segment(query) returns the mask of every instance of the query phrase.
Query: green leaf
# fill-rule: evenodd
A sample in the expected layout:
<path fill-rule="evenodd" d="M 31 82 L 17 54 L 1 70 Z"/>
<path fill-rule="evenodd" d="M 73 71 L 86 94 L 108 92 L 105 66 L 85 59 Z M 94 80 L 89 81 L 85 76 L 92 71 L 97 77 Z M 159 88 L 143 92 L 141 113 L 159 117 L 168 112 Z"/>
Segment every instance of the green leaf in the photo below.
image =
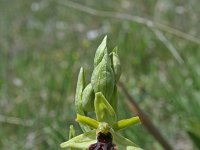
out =
<path fill-rule="evenodd" d="M 60 146 L 62 148 L 77 148 L 82 149 L 86 148 L 86 149 L 92 144 L 96 143 L 96 130 L 92 130 L 88 132 L 86 132 L 84 133 L 71 139 L 68 141 L 61 143 Z"/>
<path fill-rule="evenodd" d="M 129 126 L 140 122 L 140 121 L 139 117 L 131 117 L 133 118 L 125 119 L 121 120 L 117 122 L 112 125 L 113 130 L 116 131 L 123 129 Z"/>
<path fill-rule="evenodd" d="M 96 53 L 95 54 L 94 63 L 94 67 L 95 67 L 102 61 L 104 54 L 108 53 L 107 52 L 106 43 L 107 45 L 107 36 L 105 36 L 102 42 L 97 49 Z"/>
<path fill-rule="evenodd" d="M 99 92 L 95 94 L 95 109 L 97 121 L 102 122 L 106 122 L 110 124 L 113 124 L 116 120 L 116 116 L 115 112 L 112 107 L 108 102 L 101 92 Z"/>
<path fill-rule="evenodd" d="M 200 149 L 200 124 L 199 120 L 192 119 L 192 116 L 188 122 L 187 130 L 186 131 L 192 141 L 193 141 L 194 145 Z"/>
<path fill-rule="evenodd" d="M 190 138 L 193 142 L 198 148 L 199 150 L 200 148 L 200 136 L 199 136 L 193 132 L 189 131 L 187 131 L 187 135 L 188 134 Z"/>

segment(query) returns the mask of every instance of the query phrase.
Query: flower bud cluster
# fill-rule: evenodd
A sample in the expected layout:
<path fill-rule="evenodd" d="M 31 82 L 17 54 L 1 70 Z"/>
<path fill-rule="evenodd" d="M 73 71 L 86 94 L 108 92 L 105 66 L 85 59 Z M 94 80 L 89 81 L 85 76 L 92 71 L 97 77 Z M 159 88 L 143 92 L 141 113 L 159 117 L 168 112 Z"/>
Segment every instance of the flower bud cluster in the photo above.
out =
<path fill-rule="evenodd" d="M 117 52 L 117 48 L 114 48 L 112 52 L 110 53 L 108 52 L 107 45 L 107 36 L 105 36 L 102 42 L 97 49 L 94 60 L 94 70 L 93 70 L 90 83 L 89 82 L 86 86 L 84 71 L 82 67 L 79 74 L 79 76 L 77 86 L 75 102 L 77 110 L 77 113 L 84 115 L 88 112 L 92 112 L 94 111 L 94 107 L 95 93 L 101 92 L 116 112 L 117 106 L 117 88 L 116 84 L 120 77 L 121 73 L 121 67 L 119 58 Z"/>
<path fill-rule="evenodd" d="M 125 119 L 118 121 L 116 111 L 117 113 L 117 83 L 120 77 L 121 73 L 121 68 L 119 58 L 117 54 L 117 47 L 111 52 L 109 53 L 106 46 L 107 42 L 107 37 L 105 37 L 102 42 L 97 49 L 94 60 L 94 68 L 92 73 L 90 82 L 86 84 L 84 69 L 81 67 L 78 78 L 75 99 L 75 103 L 77 114 L 76 121 L 80 124 L 83 134 L 75 136 L 75 131 L 72 125 L 70 128 L 69 140 L 60 144 L 61 148 L 68 148 L 71 150 L 75 150 L 80 149 L 84 150 L 88 149 L 90 150 L 103 149 L 107 150 L 111 149 L 130 150 L 142 150 L 134 143 L 128 139 L 124 137 L 118 133 L 119 130 L 124 129 L 131 125 L 138 123 L 140 121 L 139 117 L 133 117 L 129 119 Z M 91 111 L 96 115 L 96 119 L 91 118 L 90 115 Z"/>

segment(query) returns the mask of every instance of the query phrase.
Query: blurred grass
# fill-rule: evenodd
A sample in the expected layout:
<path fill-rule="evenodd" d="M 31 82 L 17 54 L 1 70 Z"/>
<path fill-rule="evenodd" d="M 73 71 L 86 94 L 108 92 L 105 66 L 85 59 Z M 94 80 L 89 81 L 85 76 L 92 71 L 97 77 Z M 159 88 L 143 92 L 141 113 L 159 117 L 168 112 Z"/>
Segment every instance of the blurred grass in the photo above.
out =
<path fill-rule="evenodd" d="M 75 114 L 75 109 L 73 105 L 77 76 L 80 66 L 82 66 L 88 71 L 87 75 L 88 81 L 91 74 L 93 58 L 96 49 L 105 34 L 108 34 L 108 47 L 112 48 L 117 45 L 119 49 L 119 54 L 123 68 L 123 73 L 121 80 L 125 82 L 127 86 L 141 107 L 149 116 L 163 134 L 172 144 L 175 149 L 183 149 L 191 150 L 195 149 L 187 134 L 187 130 L 194 130 L 193 125 L 200 129 L 200 96 L 199 92 L 200 88 L 200 67 L 199 63 L 200 53 L 200 45 L 163 31 L 163 33 L 184 60 L 184 64 L 179 64 L 167 48 L 149 28 L 143 25 L 130 21 L 104 17 L 93 16 L 68 7 L 62 6 L 53 0 L 22 1 L 24 0 L 12 1 L 1 0 L 0 3 L 0 40 L 0 149 L 4 150 L 29 149 L 60 149 L 58 145 L 68 137 L 69 124 L 74 124 L 77 130 L 79 126 L 74 122 Z M 200 2 L 197 0 L 185 1 L 172 0 L 145 1 L 137 0 L 133 2 L 128 0 L 124 1 L 94 1 L 90 0 L 82 1 L 77 0 L 76 2 L 98 10 L 120 12 L 135 16 L 139 16 L 154 20 L 199 38 L 200 29 L 199 26 L 199 8 Z M 124 131 L 124 134 L 129 137 L 145 149 L 153 149 L 158 150 L 163 149 L 155 140 L 140 124 Z M 133 115 L 128 110 L 124 110 L 125 104 L 123 103 L 124 97 L 120 94 L 120 104 L 119 109 L 121 119 Z M 17 122 L 13 121 L 13 116 Z M 76 131 L 80 134 L 80 129 Z"/>

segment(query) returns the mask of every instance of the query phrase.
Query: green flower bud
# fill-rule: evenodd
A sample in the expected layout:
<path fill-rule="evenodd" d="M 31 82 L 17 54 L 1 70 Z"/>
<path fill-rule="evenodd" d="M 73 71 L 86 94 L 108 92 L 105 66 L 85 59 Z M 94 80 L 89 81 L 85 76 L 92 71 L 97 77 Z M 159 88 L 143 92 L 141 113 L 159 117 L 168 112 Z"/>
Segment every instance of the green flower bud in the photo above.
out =
<path fill-rule="evenodd" d="M 117 121 L 117 117 L 116 113 L 117 109 L 117 97 L 118 99 L 117 90 L 117 81 L 119 80 L 121 73 L 121 68 L 119 58 L 117 54 L 117 49 L 116 47 L 109 56 L 106 46 L 107 37 L 105 37 L 100 45 L 97 50 L 94 61 L 94 68 L 91 79 L 91 83 L 89 83 L 85 88 L 85 82 L 84 71 L 82 67 L 80 70 L 76 90 L 75 100 L 75 104 L 77 113 L 77 118 L 76 120 L 80 125 L 84 133 L 77 136 L 75 136 L 75 131 L 72 125 L 71 127 L 70 125 L 69 140 L 60 144 L 60 148 L 67 148 L 70 150 L 77 150 L 79 149 L 86 150 L 97 144 L 100 144 L 98 140 L 99 132 L 106 134 L 112 135 L 111 144 L 112 149 L 116 145 L 117 149 L 124 150 L 142 150 L 134 143 L 121 135 L 117 131 L 124 129 L 131 125 L 138 123 L 140 121 L 139 117 L 134 117 Z M 95 109 L 96 120 L 87 116 L 87 112 L 93 111 Z M 107 149 L 107 143 L 105 143 L 103 148 Z"/>
<path fill-rule="evenodd" d="M 83 68 L 81 68 L 79 73 L 78 78 L 76 90 L 75 101 L 76 110 L 78 114 L 85 115 L 82 104 L 82 93 L 85 86 L 85 77 Z M 87 126 L 85 126 L 80 123 L 81 128 L 83 131 L 84 132 L 90 131 L 91 129 Z"/>
<path fill-rule="evenodd" d="M 87 112 L 95 111 L 94 110 L 94 100 L 95 96 L 94 91 L 91 84 L 92 83 L 88 84 L 84 90 L 83 89 L 82 98 L 82 103 L 83 109 Z"/>
<path fill-rule="evenodd" d="M 75 104 L 77 113 L 82 114 L 80 115 L 84 115 L 84 113 L 82 105 L 82 94 L 83 90 L 85 87 L 85 80 L 84 69 L 81 67 L 78 77 L 77 85 L 76 89 L 75 100 Z"/>
<path fill-rule="evenodd" d="M 114 73 L 111 67 L 110 56 L 109 58 L 108 54 L 105 54 L 102 60 L 98 65 L 98 66 L 94 68 L 91 79 L 91 83 L 95 93 L 100 92 L 102 92 L 104 96 L 105 96 L 108 101 L 110 101 L 110 99 L 113 93 L 115 81 Z"/>
<path fill-rule="evenodd" d="M 111 54 L 112 68 L 114 72 L 115 76 L 116 82 L 119 80 L 121 73 L 121 66 L 119 58 L 117 52 L 117 48 L 118 47 L 114 48 L 112 53 Z"/>
<path fill-rule="evenodd" d="M 96 67 L 102 60 L 104 56 L 107 52 L 106 43 L 107 45 L 107 36 L 105 36 L 102 42 L 97 49 L 96 53 L 95 54 L 94 63 L 94 67 Z"/>

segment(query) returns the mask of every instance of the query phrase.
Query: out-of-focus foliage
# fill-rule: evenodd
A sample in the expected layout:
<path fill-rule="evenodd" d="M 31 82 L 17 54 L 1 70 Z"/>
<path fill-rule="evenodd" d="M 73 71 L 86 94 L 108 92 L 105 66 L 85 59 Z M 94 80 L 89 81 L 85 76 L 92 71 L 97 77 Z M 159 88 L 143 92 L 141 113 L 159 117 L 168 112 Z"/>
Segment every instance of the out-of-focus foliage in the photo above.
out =
<path fill-rule="evenodd" d="M 188 123 L 188 128 L 187 133 L 190 137 L 193 142 L 198 148 L 199 150 L 200 148 L 200 122 L 199 121 L 197 122 L 196 123 L 194 119 L 192 119 L 191 122 Z"/>
<path fill-rule="evenodd" d="M 75 114 L 74 101 L 75 90 L 78 72 L 80 66 L 84 66 L 87 71 L 86 77 L 89 81 L 93 68 L 90 68 L 97 46 L 103 37 L 107 34 L 110 45 L 109 49 L 113 49 L 115 45 L 118 45 L 120 60 L 123 65 L 121 79 L 126 85 L 141 107 L 149 116 L 163 134 L 171 143 L 175 149 L 188 150 L 192 150 L 196 148 L 192 143 L 187 133 L 188 129 L 193 133 L 191 121 L 198 125 L 200 121 L 200 65 L 199 61 L 200 55 L 200 45 L 192 41 L 190 36 L 183 34 L 183 37 L 177 36 L 174 28 L 191 35 L 195 37 L 199 37 L 200 31 L 199 25 L 200 17 L 199 0 L 182 1 L 176 0 L 152 0 L 150 1 L 138 0 L 133 1 L 129 0 L 113 0 L 109 1 L 103 0 L 87 0 L 83 1 L 79 0 L 73 1 L 93 9 L 125 13 L 131 16 L 140 16 L 170 26 L 165 31 L 160 30 L 170 43 L 162 43 L 161 37 L 157 35 L 148 27 L 138 23 L 124 19 L 118 19 L 110 17 L 97 16 L 85 13 L 74 8 L 60 4 L 69 2 L 68 1 L 52 0 L 20 0 L 16 1 L 0 0 L 0 37 L 0 150 L 12 150 L 47 149 L 51 150 L 59 149 L 59 144 L 68 138 L 68 131 L 69 125 L 74 123 Z M 162 148 L 154 138 L 141 126 L 135 126 L 129 130 L 123 132 L 124 136 L 128 137 L 143 148 L 148 149 L 161 150 Z M 132 116 L 131 111 L 123 109 L 125 105 L 122 93 L 119 97 L 120 106 L 119 111 L 121 118 L 127 118 Z M 184 61 L 181 65 L 172 54 L 168 48 L 169 44 L 173 45 Z M 78 125 L 74 124 L 77 130 Z"/>

